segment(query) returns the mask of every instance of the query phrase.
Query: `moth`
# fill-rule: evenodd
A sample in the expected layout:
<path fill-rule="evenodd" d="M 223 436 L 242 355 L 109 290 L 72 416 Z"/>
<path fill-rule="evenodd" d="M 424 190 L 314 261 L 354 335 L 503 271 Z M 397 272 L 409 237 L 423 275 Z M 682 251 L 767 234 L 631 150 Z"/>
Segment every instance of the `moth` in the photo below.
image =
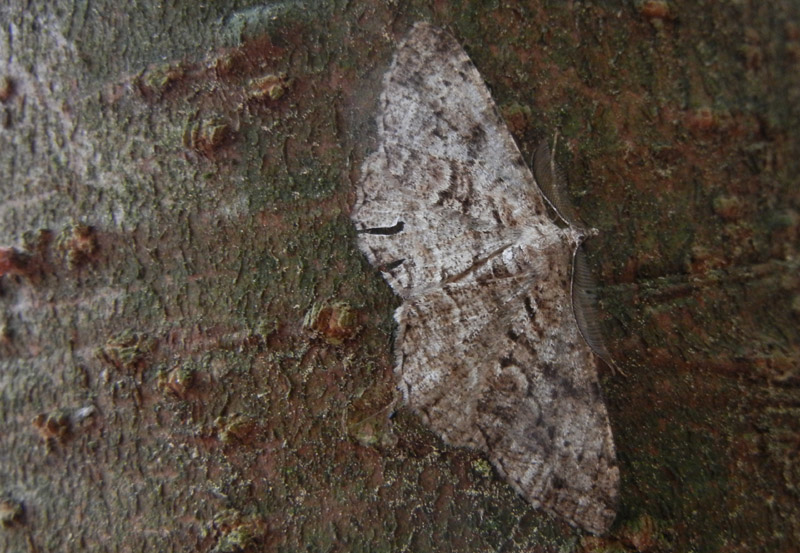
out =
<path fill-rule="evenodd" d="M 578 225 L 557 190 L 560 177 L 546 143 L 537 149 L 531 174 L 474 64 L 452 35 L 427 23 L 417 23 L 399 46 L 384 79 L 377 118 L 377 147 L 364 161 L 352 216 L 360 248 L 404 302 L 396 309 L 395 370 L 406 403 L 448 444 L 483 450 L 501 475 L 530 503 L 596 535 L 607 531 L 615 516 L 619 476 L 612 434 L 597 375 L 597 353 L 606 354 L 592 312 L 588 272 L 579 247 L 588 233 Z M 548 204 L 563 221 L 557 225 L 548 213 Z"/>

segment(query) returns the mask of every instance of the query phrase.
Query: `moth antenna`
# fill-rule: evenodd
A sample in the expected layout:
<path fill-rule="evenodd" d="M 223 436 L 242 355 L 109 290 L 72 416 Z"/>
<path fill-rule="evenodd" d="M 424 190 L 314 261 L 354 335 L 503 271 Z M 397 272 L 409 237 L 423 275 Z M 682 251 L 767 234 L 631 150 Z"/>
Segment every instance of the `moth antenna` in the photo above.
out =
<path fill-rule="evenodd" d="M 534 153 L 533 164 L 533 173 L 536 181 L 545 198 L 564 222 L 572 226 L 583 228 L 582 224 L 577 216 L 571 203 L 568 199 L 565 174 L 562 169 L 555 161 L 555 148 L 558 138 L 557 131 L 553 140 L 553 150 L 551 151 L 547 140 L 542 141 L 537 147 Z"/>
<path fill-rule="evenodd" d="M 607 349 L 601 330 L 600 320 L 597 311 L 596 285 L 590 271 L 582 245 L 576 248 L 573 256 L 572 279 L 572 299 L 574 315 L 580 332 L 583 338 L 597 356 L 607 363 L 614 371 L 626 376 L 624 372 L 614 363 Z"/>

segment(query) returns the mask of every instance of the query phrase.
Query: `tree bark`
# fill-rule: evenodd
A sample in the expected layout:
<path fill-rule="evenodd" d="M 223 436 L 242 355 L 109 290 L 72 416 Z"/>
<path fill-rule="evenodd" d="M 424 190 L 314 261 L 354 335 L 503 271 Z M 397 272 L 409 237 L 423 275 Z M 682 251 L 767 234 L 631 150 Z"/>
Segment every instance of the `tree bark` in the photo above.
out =
<path fill-rule="evenodd" d="M 790 2 L 408 2 L 341 1 L 248 6 L 184 2 L 7 4 L 0 8 L 0 307 L 0 549 L 7 551 L 500 551 L 795 551 L 800 543 L 800 421 L 800 285 L 798 249 L 800 230 L 800 6 Z M 420 18 L 450 28 L 474 60 L 526 157 L 556 130 L 575 208 L 601 234 L 588 244 L 611 353 L 626 374 L 602 375 L 624 483 L 619 514 L 609 535 L 591 538 L 525 504 L 476 452 L 446 447 L 398 402 L 392 369 L 392 311 L 398 301 L 356 248 L 349 212 L 360 164 L 370 149 L 379 83 L 399 38 Z"/>

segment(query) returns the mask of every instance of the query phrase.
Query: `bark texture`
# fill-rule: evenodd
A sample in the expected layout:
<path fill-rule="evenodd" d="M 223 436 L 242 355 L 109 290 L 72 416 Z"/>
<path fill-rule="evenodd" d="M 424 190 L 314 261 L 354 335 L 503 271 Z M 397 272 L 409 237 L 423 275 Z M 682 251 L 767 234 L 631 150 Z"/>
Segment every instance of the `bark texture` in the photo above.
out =
<path fill-rule="evenodd" d="M 0 6 L 0 379 L 0 549 L 11 551 L 795 551 L 800 543 L 800 388 L 800 187 L 800 6 L 790 2 L 377 2 L 248 3 L 27 3 Z M 603 380 L 623 481 L 620 513 L 608 536 L 592 539 L 527 506 L 476 452 L 444 447 L 406 409 L 395 410 L 391 314 L 398 301 L 357 250 L 349 215 L 358 168 L 373 144 L 376 95 L 397 40 L 420 18 L 450 28 L 479 67 L 525 155 L 558 128 L 561 164 L 568 169 L 572 199 L 586 223 L 601 230 L 590 249 L 612 354 L 628 377 L 609 372 Z"/>

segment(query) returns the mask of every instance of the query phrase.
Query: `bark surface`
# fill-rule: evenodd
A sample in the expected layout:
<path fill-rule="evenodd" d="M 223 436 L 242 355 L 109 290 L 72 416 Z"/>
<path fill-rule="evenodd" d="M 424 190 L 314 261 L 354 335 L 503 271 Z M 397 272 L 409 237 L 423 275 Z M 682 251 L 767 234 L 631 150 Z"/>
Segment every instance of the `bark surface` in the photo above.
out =
<path fill-rule="evenodd" d="M 800 6 L 790 2 L 383 2 L 353 1 L 250 5 L 244 2 L 32 3 L 0 6 L 0 433 L 0 549 L 10 551 L 793 551 L 800 542 L 800 410 L 800 186 Z M 373 146 L 377 94 L 398 39 L 421 18 L 449 28 L 474 60 L 527 160 L 541 140 L 559 130 L 558 161 L 567 169 L 571 199 L 585 223 L 600 230 L 589 252 L 612 356 L 627 376 L 607 372 L 602 379 L 622 475 L 620 512 L 608 536 L 593 539 L 528 506 L 477 452 L 443 446 L 408 410 L 397 407 L 392 370 L 392 312 L 399 302 L 359 252 L 349 215 L 360 164 Z"/>

